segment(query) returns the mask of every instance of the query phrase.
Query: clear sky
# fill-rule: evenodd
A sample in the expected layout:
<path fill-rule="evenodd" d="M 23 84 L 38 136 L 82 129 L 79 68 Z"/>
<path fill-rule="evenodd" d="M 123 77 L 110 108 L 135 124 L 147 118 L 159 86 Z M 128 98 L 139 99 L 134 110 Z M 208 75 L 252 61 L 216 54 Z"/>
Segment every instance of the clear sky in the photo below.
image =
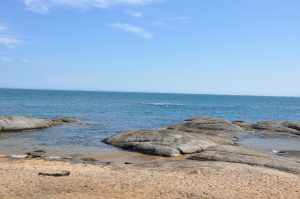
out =
<path fill-rule="evenodd" d="M 20 88 L 94 90 L 167 92 L 226 94 L 279 95 L 300 96 L 300 0 L 131 0 L 0 0 L 0 87 Z"/>

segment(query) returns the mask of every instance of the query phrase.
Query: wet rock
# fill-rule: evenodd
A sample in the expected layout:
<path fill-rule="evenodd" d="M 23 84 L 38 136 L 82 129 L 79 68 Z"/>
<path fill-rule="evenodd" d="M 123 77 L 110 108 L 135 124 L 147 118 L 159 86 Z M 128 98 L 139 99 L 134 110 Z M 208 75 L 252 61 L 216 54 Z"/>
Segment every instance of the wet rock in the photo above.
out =
<path fill-rule="evenodd" d="M 61 125 L 69 123 L 76 123 L 80 122 L 80 120 L 76 118 L 72 117 L 63 117 L 61 118 L 53 119 L 52 121 L 52 125 Z"/>
<path fill-rule="evenodd" d="M 44 176 L 59 177 L 70 176 L 71 172 L 69 171 L 59 171 L 57 172 L 39 172 L 38 175 L 40 176 Z"/>
<path fill-rule="evenodd" d="M 26 153 L 26 155 L 30 158 L 41 158 L 45 156 L 46 152 L 43 150 L 37 150 L 35 151 L 34 151 Z"/>
<path fill-rule="evenodd" d="M 257 122 L 257 123 L 252 125 L 252 128 L 256 130 L 272 132 L 277 132 L 288 133 L 298 135 L 300 135 L 300 122 L 282 121 L 263 121 L 261 122 Z"/>
<path fill-rule="evenodd" d="M 286 157 L 297 159 L 300 161 L 300 151 L 278 151 L 276 154 L 276 155 Z"/>
<path fill-rule="evenodd" d="M 54 126 L 79 121 L 73 118 L 61 118 L 52 120 L 50 119 L 43 119 L 27 117 L 13 116 L 0 116 L 0 133 L 3 132 L 21 131 L 48 128 Z"/>

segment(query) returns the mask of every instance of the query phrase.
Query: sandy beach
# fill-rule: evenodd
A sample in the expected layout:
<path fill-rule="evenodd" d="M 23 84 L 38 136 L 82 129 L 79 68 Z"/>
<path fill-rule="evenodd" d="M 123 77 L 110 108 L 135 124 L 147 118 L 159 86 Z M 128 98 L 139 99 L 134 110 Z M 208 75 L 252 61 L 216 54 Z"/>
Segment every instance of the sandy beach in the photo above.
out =
<path fill-rule="evenodd" d="M 205 161 L 201 162 L 188 160 L 173 159 L 153 158 L 143 161 L 133 155 L 130 160 L 134 164 L 124 164 L 124 159 L 120 160 L 117 155 L 112 155 L 112 163 L 108 165 L 102 164 L 95 165 L 83 163 L 78 163 L 38 160 L 34 159 L 28 160 L 12 160 L 4 157 L 0 158 L 0 198 L 5 199 L 37 199 L 41 198 L 48 199 L 90 198 L 105 199 L 119 199 L 123 198 L 130 199 L 177 199 L 181 198 L 198 199 L 207 198 L 211 199 L 220 198 L 228 199 L 241 198 L 270 198 L 295 199 L 300 197 L 300 178 L 298 175 L 282 172 L 276 170 L 239 164 Z M 58 172 L 60 171 L 70 171 L 70 176 L 62 177 L 55 177 L 39 176 L 38 172 Z"/>
<path fill-rule="evenodd" d="M 40 150 L 0 156 L 0 199 L 72 199 L 76 198 L 119 199 L 228 199 L 250 198 L 295 199 L 300 198 L 300 172 L 299 157 L 294 155 L 298 151 L 273 153 L 256 150 L 238 144 L 237 139 L 254 131 L 256 135 L 262 135 L 272 137 L 283 134 L 296 140 L 300 130 L 300 123 L 271 121 L 252 124 L 245 122 L 234 122 L 216 118 L 203 118 L 191 119 L 175 125 L 154 130 L 124 132 L 105 139 L 104 142 L 121 148 L 113 152 L 99 152 L 95 154 L 75 154 L 69 157 L 64 154 L 60 156 L 54 156 L 48 151 Z M 13 127 L 24 128 L 31 124 L 30 129 L 49 121 L 26 118 L 2 118 L 3 129 Z"/>

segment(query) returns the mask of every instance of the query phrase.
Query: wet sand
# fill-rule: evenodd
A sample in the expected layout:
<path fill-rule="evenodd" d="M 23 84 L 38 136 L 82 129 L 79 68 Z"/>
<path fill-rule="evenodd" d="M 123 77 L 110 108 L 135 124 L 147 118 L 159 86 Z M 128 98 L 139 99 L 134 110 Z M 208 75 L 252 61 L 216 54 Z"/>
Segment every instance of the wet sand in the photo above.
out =
<path fill-rule="evenodd" d="M 157 199 L 178 199 L 183 198 L 196 199 L 209 198 L 213 199 L 218 198 L 230 199 L 241 198 L 270 198 L 295 199 L 300 198 L 300 176 L 271 169 L 238 164 L 218 162 L 200 162 L 188 160 L 159 158 L 152 156 L 148 156 L 125 152 L 102 155 L 96 158 L 104 162 L 112 162 L 109 164 L 92 164 L 56 161 L 50 161 L 34 159 L 24 160 L 12 160 L 0 155 L 0 199 L 41 199 L 72 199 L 76 198 L 103 199 Z M 53 177 L 39 176 L 38 172 L 57 172 L 66 170 L 71 172 L 71 176 L 61 177 Z M 129 162 L 133 164 L 124 164 Z"/>

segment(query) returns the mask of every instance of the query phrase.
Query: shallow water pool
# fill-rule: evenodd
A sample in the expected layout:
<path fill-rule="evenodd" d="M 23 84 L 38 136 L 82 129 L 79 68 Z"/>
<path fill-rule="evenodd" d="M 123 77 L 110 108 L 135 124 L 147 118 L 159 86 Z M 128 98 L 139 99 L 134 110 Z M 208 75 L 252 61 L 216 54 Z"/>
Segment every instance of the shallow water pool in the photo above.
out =
<path fill-rule="evenodd" d="M 271 137 L 269 136 L 258 136 L 254 135 L 252 136 L 246 136 L 241 138 L 239 142 L 239 144 L 252 148 L 256 149 L 270 152 L 289 151 L 300 151 L 300 137 L 282 136 Z"/>

